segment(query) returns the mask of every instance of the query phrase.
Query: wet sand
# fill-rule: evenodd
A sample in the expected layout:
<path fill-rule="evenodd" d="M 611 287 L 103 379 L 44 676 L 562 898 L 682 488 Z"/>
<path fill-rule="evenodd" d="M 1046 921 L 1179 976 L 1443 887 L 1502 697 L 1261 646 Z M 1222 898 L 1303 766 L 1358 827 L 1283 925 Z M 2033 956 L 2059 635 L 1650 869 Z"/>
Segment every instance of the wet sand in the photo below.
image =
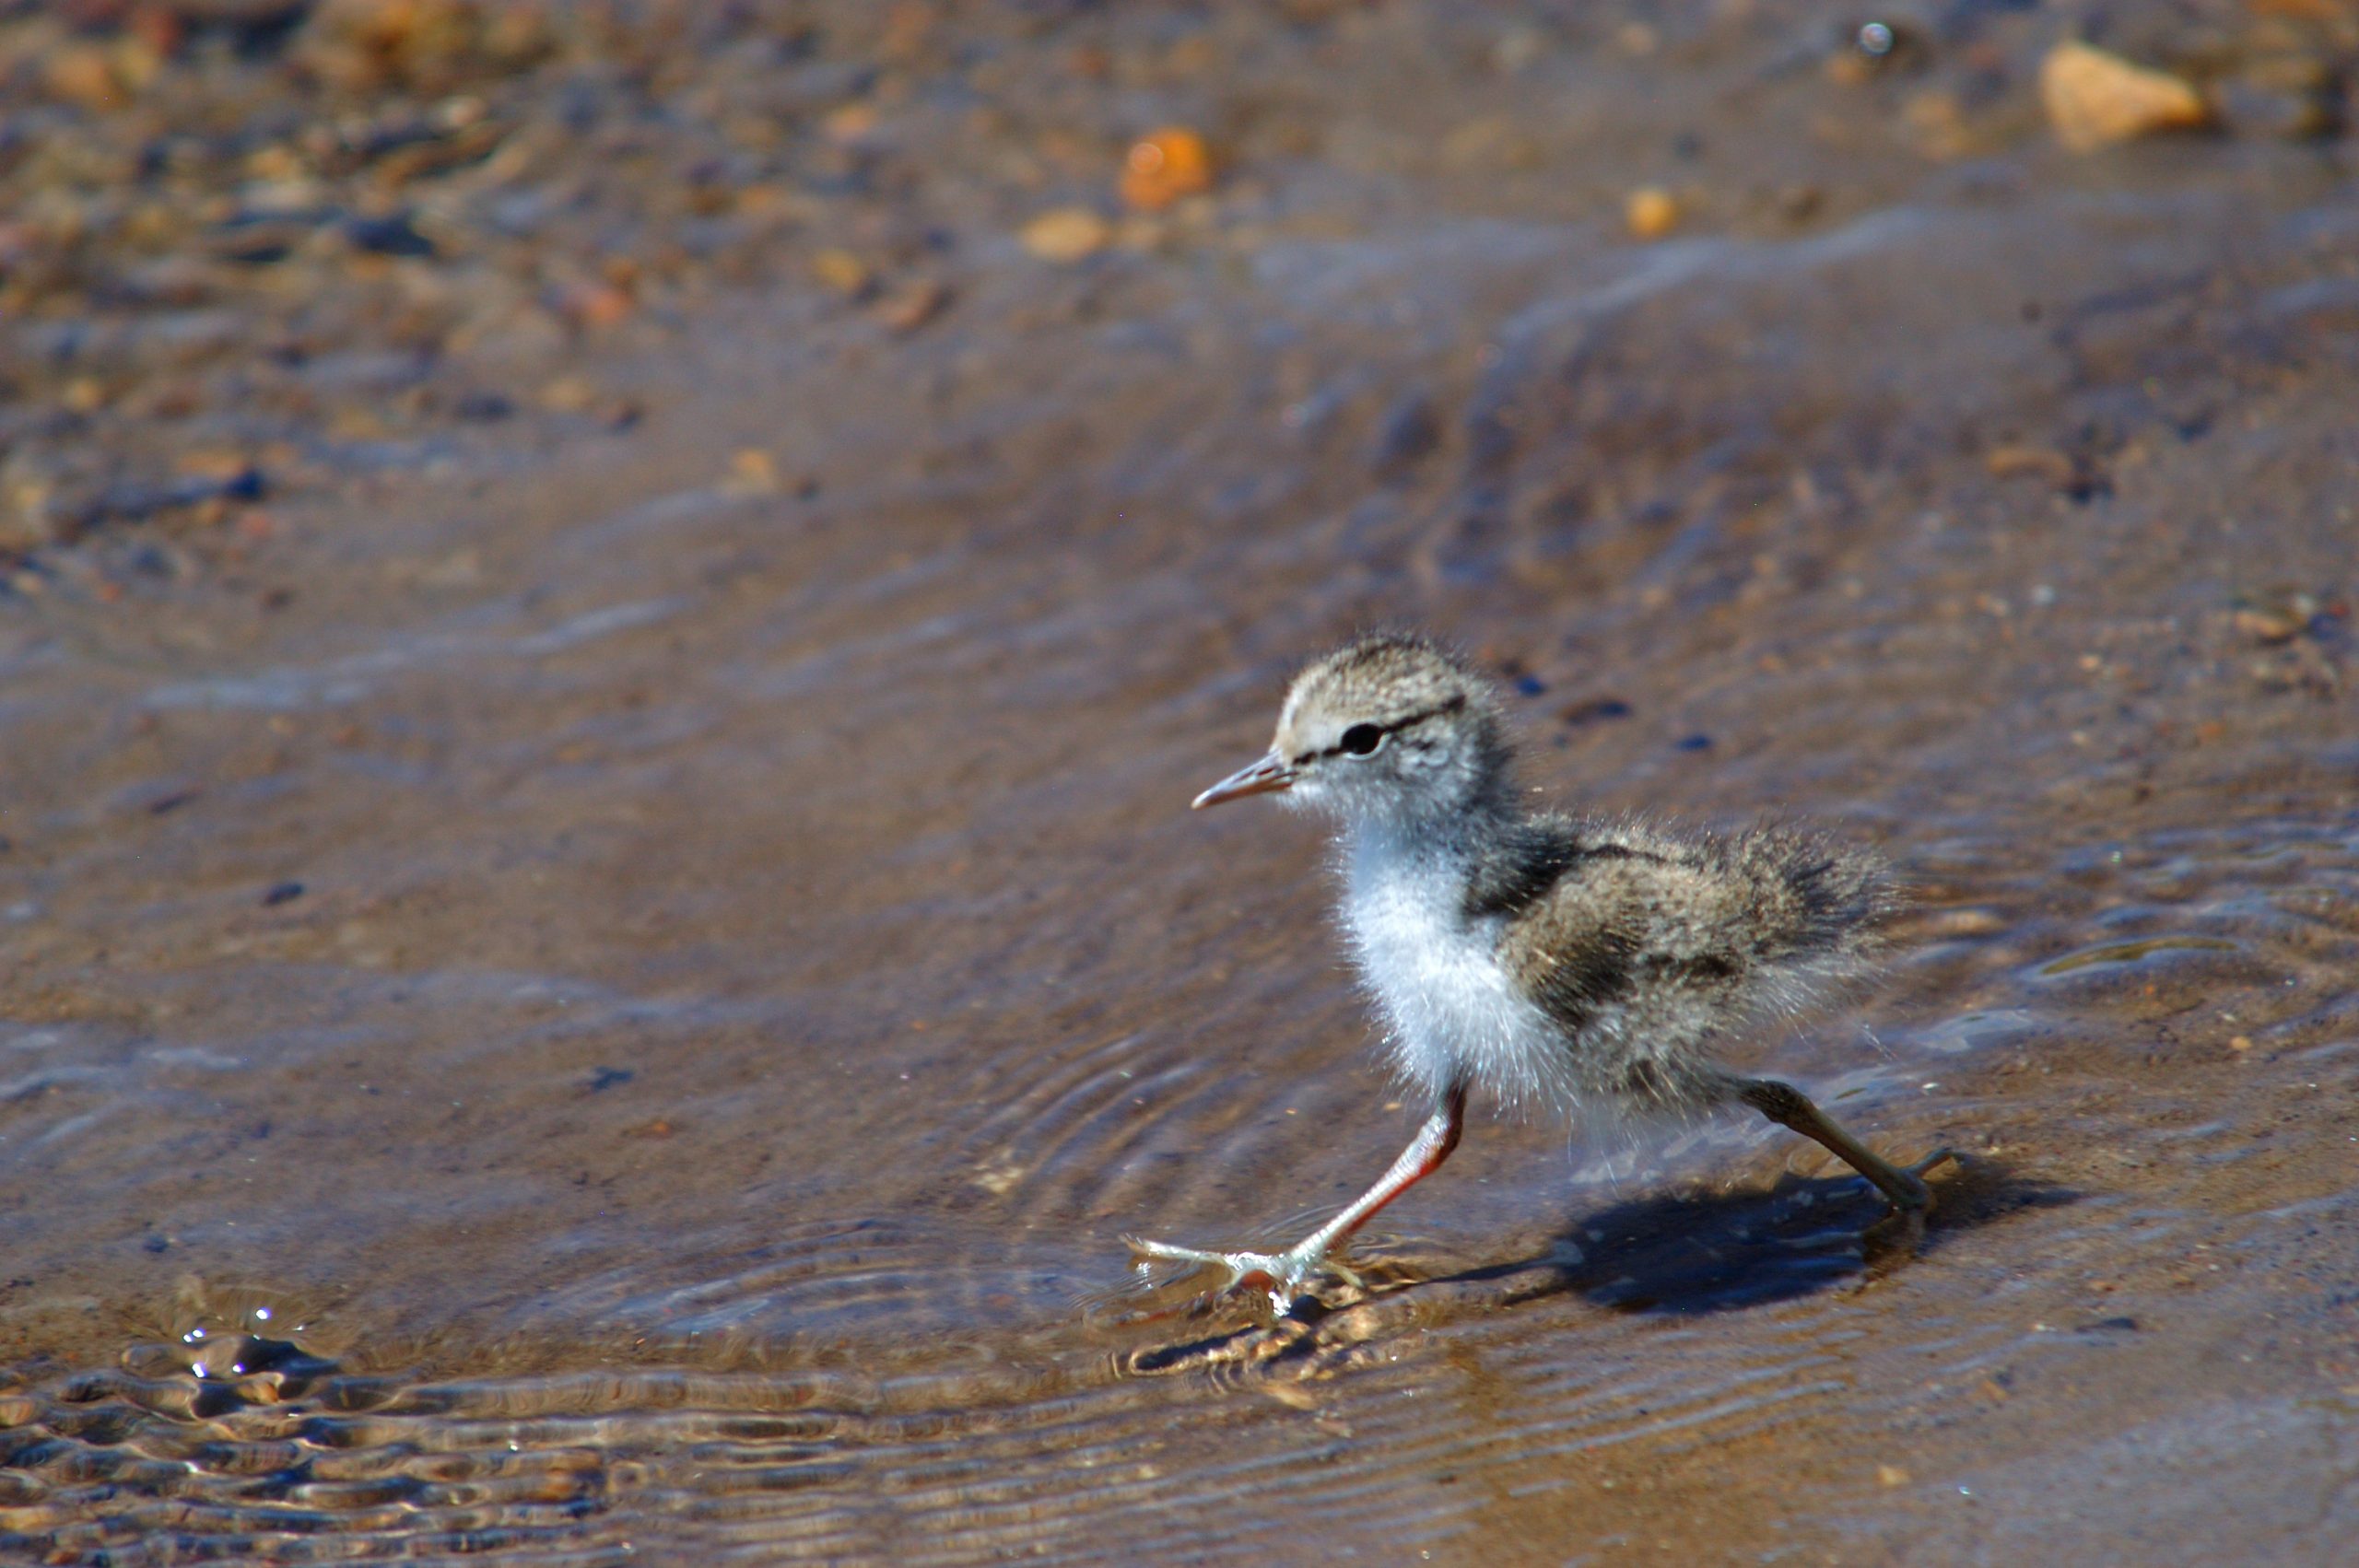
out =
<path fill-rule="evenodd" d="M 1193 13 L 804 9 L 727 23 L 622 10 L 556 35 L 341 33 L 369 8 L 193 7 L 136 85 L 140 20 L 8 21 L 22 100 L 6 252 L 7 590 L 0 594 L 0 1186 L 4 1551 L 33 1561 L 1177 1561 L 2330 1562 L 2359 1526 L 2359 713 L 2351 690 L 2359 230 L 2348 138 L 2285 117 L 2289 57 L 2343 80 L 2347 11 L 2213 6 L 2146 21 L 1965 6 L 1908 25 L 1879 63 L 1803 6 L 1580 12 L 1307 5 Z M 1298 819 L 1186 801 L 1258 751 L 1296 661 L 1372 623 L 1429 626 L 1517 681 L 1530 782 L 1585 806 L 1730 822 L 1776 811 L 1878 844 L 1916 891 L 1884 977 L 1841 1010 L 1746 1047 L 1895 1156 L 1959 1148 L 1921 1258 L 1868 1269 L 1863 1186 L 1786 1136 L 1734 1122 L 1649 1148 L 1490 1118 L 1360 1246 L 1374 1280 L 1272 1325 L 1242 1306 L 1180 1312 L 1138 1286 L 1119 1239 L 1277 1240 L 1359 1190 L 1418 1119 L 1383 1081 L 1329 923 L 1321 847 Z M 2037 64 L 2074 29 L 2195 76 L 2234 111 L 2217 131 L 2073 154 L 2041 119 Z M 1114 193 L 1124 146 L 1160 124 L 1199 127 L 1221 155 L 1212 191 L 1140 213 Z M 1090 254 L 1050 260 L 1028 224 L 1078 205 L 1107 220 Z M 1671 232 L 1635 239 L 1625 203 L 1641 186 L 1673 194 Z"/>

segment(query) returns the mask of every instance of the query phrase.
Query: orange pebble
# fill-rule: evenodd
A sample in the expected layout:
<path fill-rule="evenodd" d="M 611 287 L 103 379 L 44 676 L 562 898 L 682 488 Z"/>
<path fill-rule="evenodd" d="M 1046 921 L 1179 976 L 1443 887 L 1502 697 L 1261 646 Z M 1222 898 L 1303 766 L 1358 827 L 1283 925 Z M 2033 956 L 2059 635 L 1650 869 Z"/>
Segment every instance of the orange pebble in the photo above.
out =
<path fill-rule="evenodd" d="M 1180 198 L 1208 191 L 1213 183 L 1213 162 L 1209 147 L 1201 135 L 1184 128 L 1163 128 L 1134 143 L 1127 152 L 1119 192 L 1126 205 L 1140 211 L 1159 211 Z"/>

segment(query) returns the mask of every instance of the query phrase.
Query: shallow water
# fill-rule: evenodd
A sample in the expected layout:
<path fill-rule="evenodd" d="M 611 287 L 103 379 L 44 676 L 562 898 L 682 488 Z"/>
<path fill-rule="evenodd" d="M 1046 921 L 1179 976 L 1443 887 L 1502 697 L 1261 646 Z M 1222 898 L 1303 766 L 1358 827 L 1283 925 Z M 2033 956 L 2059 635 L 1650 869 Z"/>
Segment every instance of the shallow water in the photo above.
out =
<path fill-rule="evenodd" d="M 1476 196 L 1360 151 L 1280 181 L 1249 241 L 1054 275 L 1010 247 L 978 248 L 956 315 L 906 342 L 789 300 L 730 299 L 605 371 L 651 410 L 639 428 L 542 446 L 481 435 L 440 468 L 290 504 L 291 539 L 255 569 L 298 591 L 267 618 L 225 589 L 159 589 L 131 608 L 54 595 L 0 607 L 9 798 L 0 1194 L 10 1218 L 0 1540 L 52 1562 L 503 1555 L 536 1562 L 1442 1560 L 1956 1561 L 2328 1562 L 2359 1526 L 2359 745 L 2349 678 L 2354 205 L 2330 155 L 2230 141 L 2070 161 L 2032 135 L 1963 164 L 1880 158 L 1814 228 L 1629 244 L 1595 219 Z M 1190 794 L 1257 753 L 1293 661 L 1373 620 L 1431 626 L 1519 676 L 1532 781 L 1594 807 L 1725 820 L 1775 809 L 1880 843 L 1919 895 L 1882 983 L 1821 1022 L 1752 1048 L 1895 1155 L 1959 1149 L 1921 1258 L 1865 1270 L 1861 1186 L 1785 1137 L 1731 1123 L 1648 1147 L 1490 1120 L 1361 1246 L 1376 1281 L 1275 1324 L 1143 1293 L 1120 1239 L 1276 1240 L 1358 1190 L 1418 1119 L 1379 1078 L 1304 824 L 1250 805 L 1191 816 Z M 756 445 L 819 483 L 807 497 L 733 483 L 731 453 Z M 2326 606 L 2286 638 L 2236 616 L 2296 591 Z M 2066 482 L 1989 459 L 2002 446 L 2061 453 Z M 1422 398 L 1434 439 L 1388 442 Z"/>

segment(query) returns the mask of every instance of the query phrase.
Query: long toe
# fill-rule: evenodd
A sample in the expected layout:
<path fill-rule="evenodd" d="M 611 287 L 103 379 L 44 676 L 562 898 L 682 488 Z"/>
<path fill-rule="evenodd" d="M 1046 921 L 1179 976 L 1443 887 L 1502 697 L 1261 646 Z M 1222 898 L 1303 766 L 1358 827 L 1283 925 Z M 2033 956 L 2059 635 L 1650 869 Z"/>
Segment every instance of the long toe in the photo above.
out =
<path fill-rule="evenodd" d="M 1960 1158 L 1952 1151 L 1943 1147 L 1910 1165 L 1898 1168 L 1898 1174 L 1908 1179 L 1911 1189 L 1906 1201 L 1895 1200 L 1895 1214 L 1911 1213 L 1917 1217 L 1916 1235 L 1921 1238 L 1924 1219 L 1936 1208 L 1936 1194 L 1926 1179 L 1929 1173 L 1946 1163 L 1958 1162 Z"/>
<path fill-rule="evenodd" d="M 1172 1283 L 1176 1284 L 1202 1278 L 1206 1281 L 1199 1295 L 1222 1295 L 1238 1286 L 1249 1268 L 1249 1255 L 1201 1249 L 1142 1238 L 1127 1237 L 1123 1240 L 1132 1252 L 1134 1266 L 1144 1276 L 1158 1262 L 1184 1265 L 1183 1272 Z"/>
<path fill-rule="evenodd" d="M 1319 1261 L 1295 1253 L 1270 1254 L 1247 1251 L 1213 1251 L 1131 1237 L 1125 1238 L 1138 1266 L 1143 1271 L 1155 1262 L 1176 1262 L 1190 1266 L 1190 1273 L 1209 1276 L 1202 1295 L 1220 1297 L 1244 1289 L 1266 1293 L 1274 1310 L 1282 1315 L 1290 1310 L 1293 1300 L 1319 1267 Z"/>
<path fill-rule="evenodd" d="M 1954 1164 L 1964 1169 L 1965 1158 L 1954 1150 L 1944 1147 L 1931 1153 L 1911 1165 L 1904 1167 L 1907 1173 L 1921 1179 L 1931 1171 L 1945 1164 Z"/>
<path fill-rule="evenodd" d="M 1158 1260 L 1203 1263 L 1217 1259 L 1222 1255 L 1149 1239 L 1125 1235 L 1121 1238 L 1124 1246 L 1133 1253 L 1134 1263 L 1143 1267 L 1151 1260 Z"/>

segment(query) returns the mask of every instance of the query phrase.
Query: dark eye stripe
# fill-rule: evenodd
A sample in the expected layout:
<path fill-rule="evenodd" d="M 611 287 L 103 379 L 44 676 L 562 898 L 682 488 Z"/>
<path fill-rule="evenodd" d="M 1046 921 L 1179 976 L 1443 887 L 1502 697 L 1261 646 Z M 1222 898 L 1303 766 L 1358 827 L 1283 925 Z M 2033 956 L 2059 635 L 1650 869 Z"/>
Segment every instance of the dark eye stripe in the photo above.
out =
<path fill-rule="evenodd" d="M 1375 726 L 1383 736 L 1390 736 L 1436 717 L 1459 710 L 1464 707 L 1466 699 L 1462 694 L 1458 694 L 1435 706 L 1391 722 Z M 1303 753 L 1293 760 L 1297 766 L 1316 759 L 1348 755 L 1341 744 L 1314 752 Z"/>

